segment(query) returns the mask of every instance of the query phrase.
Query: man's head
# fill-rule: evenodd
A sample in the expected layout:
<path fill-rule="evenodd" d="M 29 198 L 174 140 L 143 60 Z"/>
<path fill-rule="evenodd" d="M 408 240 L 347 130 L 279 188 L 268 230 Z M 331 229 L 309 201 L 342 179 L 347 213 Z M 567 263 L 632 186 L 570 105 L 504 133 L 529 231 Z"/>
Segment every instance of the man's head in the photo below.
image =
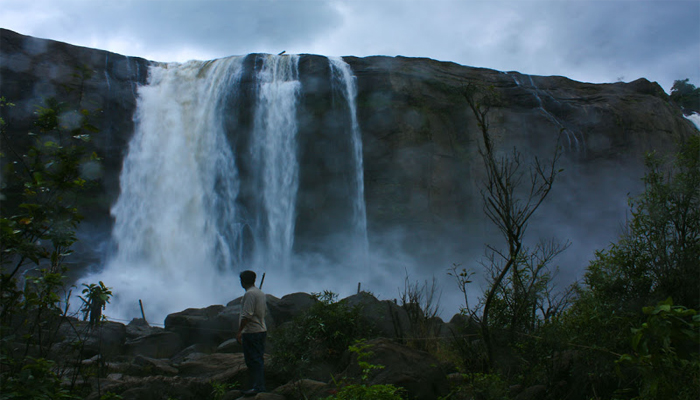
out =
<path fill-rule="evenodd" d="M 254 286 L 256 278 L 256 276 L 255 272 L 248 270 L 241 272 L 239 276 L 240 277 L 241 285 L 242 287 L 247 289 L 249 287 Z"/>

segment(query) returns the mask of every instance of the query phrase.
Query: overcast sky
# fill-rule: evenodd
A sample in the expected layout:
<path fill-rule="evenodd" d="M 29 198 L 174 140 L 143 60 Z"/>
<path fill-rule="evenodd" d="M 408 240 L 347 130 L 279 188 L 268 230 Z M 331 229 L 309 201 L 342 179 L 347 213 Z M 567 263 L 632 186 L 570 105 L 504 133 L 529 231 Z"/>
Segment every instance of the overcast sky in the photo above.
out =
<path fill-rule="evenodd" d="M 599 0 L 519 1 L 305 0 L 217 0 L 109 0 L 0 0 L 0 26 L 17 32 L 159 61 L 186 61 L 190 59 L 207 59 L 258 52 L 312 53 L 333 56 L 397 55 L 432 58 L 472 66 L 540 75 L 563 75 L 579 81 L 594 82 L 630 81 L 642 77 L 659 82 L 668 92 L 675 79 L 690 78 L 691 83 L 700 86 L 700 0 L 635 0 L 605 1 Z"/>

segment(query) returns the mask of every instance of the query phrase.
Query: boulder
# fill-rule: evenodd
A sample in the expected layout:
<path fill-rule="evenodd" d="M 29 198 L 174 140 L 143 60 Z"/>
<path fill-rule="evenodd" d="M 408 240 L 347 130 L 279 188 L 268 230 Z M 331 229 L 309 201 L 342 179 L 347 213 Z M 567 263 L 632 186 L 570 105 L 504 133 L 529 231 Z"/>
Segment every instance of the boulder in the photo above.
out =
<path fill-rule="evenodd" d="M 215 353 L 200 356 L 196 358 L 181 362 L 178 366 L 179 372 L 179 376 L 196 378 L 203 380 L 228 381 L 235 380 L 241 382 L 247 382 L 248 376 L 243 354 L 239 353 L 234 354 L 220 353 Z"/>
<path fill-rule="evenodd" d="M 147 321 L 141 318 L 135 318 L 127 324 L 126 329 L 126 333 L 127 339 L 134 339 L 143 336 L 147 336 L 153 333 L 160 332 L 164 330 L 164 329 L 160 327 L 150 326 Z"/>
<path fill-rule="evenodd" d="M 90 400 L 98 400 L 102 398 L 99 393 L 103 395 L 108 392 L 121 396 L 120 398 L 124 400 L 141 400 L 164 399 L 172 398 L 182 400 L 198 400 L 210 398 L 212 390 L 212 385 L 208 382 L 180 377 L 152 376 L 141 378 L 129 377 L 117 382 L 110 384 L 101 387 L 100 392 L 95 391 L 85 399 Z"/>
<path fill-rule="evenodd" d="M 421 400 L 432 400 L 449 393 L 449 383 L 445 373 L 441 367 L 439 360 L 429 353 L 403 346 L 384 338 L 380 338 L 365 342 L 369 347 L 365 350 L 372 353 L 363 360 L 375 365 L 385 366 L 371 373 L 367 384 L 371 385 L 380 384 L 390 384 L 402 387 L 406 389 L 410 399 Z M 351 364 L 342 374 L 347 377 L 358 379 L 362 372 L 357 362 L 357 356 L 353 355 Z"/>
<path fill-rule="evenodd" d="M 169 331 L 157 332 L 131 340 L 127 340 L 124 346 L 126 355 L 141 355 L 146 357 L 159 358 L 171 358 L 183 349 L 183 341 L 178 333 Z"/>
<path fill-rule="evenodd" d="M 185 347 L 197 343 L 210 344 L 217 345 L 233 337 L 237 328 L 237 317 L 225 307 L 221 305 L 214 305 L 201 309 L 190 308 L 180 312 L 168 315 L 165 320 L 165 330 L 179 334 L 182 339 Z"/>
<path fill-rule="evenodd" d="M 300 379 L 302 380 L 291 381 L 276 388 L 273 392 L 274 393 L 284 396 L 285 399 L 290 400 L 310 400 L 326 398 L 331 394 L 329 391 L 329 384 L 323 382 L 307 379 Z"/>
<path fill-rule="evenodd" d="M 361 316 L 370 327 L 374 330 L 377 335 L 388 338 L 403 337 L 410 332 L 411 327 L 409 319 L 405 310 L 392 301 L 386 300 L 381 301 L 365 291 L 341 300 L 350 307 L 360 306 Z"/>
<path fill-rule="evenodd" d="M 242 344 L 238 343 L 237 339 L 233 338 L 226 341 L 220 344 L 215 350 L 216 353 L 242 353 Z"/>
<path fill-rule="evenodd" d="M 140 356 L 141 355 L 135 357 L 131 364 L 129 371 L 128 371 L 130 375 L 141 376 L 174 376 L 178 374 L 178 369 L 172 366 L 166 360 Z"/>
<path fill-rule="evenodd" d="M 542 385 L 535 385 L 529 387 L 525 389 L 516 396 L 513 400 L 535 400 L 542 399 L 546 395 L 547 391 L 546 386 Z"/>
<path fill-rule="evenodd" d="M 120 323 L 108 321 L 104 321 L 94 327 L 90 327 L 86 321 L 77 320 L 76 318 L 66 318 L 61 324 L 58 329 L 56 350 L 60 353 L 68 354 L 77 351 L 82 351 L 83 358 L 89 358 L 99 354 L 105 357 L 111 357 L 117 355 L 122 354 L 124 345 L 126 338 L 126 329 L 124 325 Z"/>
<path fill-rule="evenodd" d="M 197 358 L 213 352 L 213 346 L 199 343 L 187 347 L 172 357 L 171 358 L 171 362 L 175 365 L 188 360 Z"/>
<path fill-rule="evenodd" d="M 275 326 L 278 326 L 285 322 L 293 320 L 297 316 L 319 301 L 314 296 L 306 293 L 298 292 L 290 294 L 284 296 L 280 299 L 270 295 L 267 295 L 267 305 L 269 313 L 275 324 Z"/>
<path fill-rule="evenodd" d="M 84 356 L 88 357 L 100 354 L 105 357 L 112 357 L 118 355 L 123 354 L 123 348 L 126 337 L 126 330 L 125 325 L 115 322 L 108 321 L 100 323 L 97 328 L 91 328 L 87 327 L 87 323 L 83 323 L 85 327 L 83 339 L 84 346 L 83 351 Z"/>

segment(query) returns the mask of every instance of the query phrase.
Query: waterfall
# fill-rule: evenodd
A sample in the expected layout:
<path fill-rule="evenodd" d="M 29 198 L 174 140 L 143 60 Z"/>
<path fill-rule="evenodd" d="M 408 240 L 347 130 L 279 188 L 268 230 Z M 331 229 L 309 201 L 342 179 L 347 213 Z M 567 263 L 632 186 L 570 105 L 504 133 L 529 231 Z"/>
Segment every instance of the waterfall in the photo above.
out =
<path fill-rule="evenodd" d="M 168 314 L 188 308 L 227 303 L 240 294 L 237 273 L 244 269 L 275 273 L 275 281 L 266 286 L 281 284 L 296 291 L 311 288 L 294 286 L 294 282 L 311 282 L 314 275 L 303 276 L 310 258 L 293 253 L 300 171 L 299 150 L 298 105 L 302 87 L 298 71 L 299 55 L 259 55 L 215 60 L 151 65 L 148 84 L 138 88 L 135 128 L 120 176 L 120 195 L 111 212 L 115 220 L 112 235 L 115 251 L 100 269 L 83 277 L 79 282 L 103 281 L 116 293 L 105 314 L 113 319 L 126 320 L 140 316 L 139 299 L 143 300 L 147 319 L 158 324 Z M 352 236 L 358 256 L 353 265 L 367 265 L 368 252 L 361 137 L 356 112 L 356 86 L 350 67 L 339 58 L 328 61 L 331 68 L 331 87 L 342 94 L 350 123 L 348 143 L 352 166 L 350 188 Z M 338 226 L 338 232 L 347 231 L 348 226 Z M 247 62 L 255 56 L 254 67 Z"/>
<path fill-rule="evenodd" d="M 699 131 L 700 129 L 700 114 L 696 113 L 691 113 L 693 114 L 686 116 L 685 114 L 684 117 L 692 122 Z"/>
<path fill-rule="evenodd" d="M 361 133 L 357 117 L 356 102 L 357 89 L 356 84 L 356 80 L 348 64 L 343 61 L 342 58 L 329 58 L 333 82 L 340 86 L 347 105 L 350 116 L 351 124 L 351 138 L 353 154 L 354 174 L 353 223 L 354 233 L 356 238 L 359 255 L 359 265 L 367 266 L 369 251 L 367 232 L 366 208 L 364 196 L 364 175 L 362 145 Z"/>
<path fill-rule="evenodd" d="M 236 247 L 236 238 L 220 229 L 222 225 L 236 226 L 234 215 L 216 213 L 219 204 L 232 204 L 237 196 L 238 180 L 231 147 L 227 144 L 220 116 L 223 99 L 241 76 L 242 58 L 233 57 L 212 62 L 191 61 L 185 64 L 171 64 L 151 67 L 149 85 L 140 88 L 135 119 L 135 129 L 120 177 L 121 193 L 111 212 L 115 220 L 112 237 L 117 249 L 102 271 L 83 280 L 89 282 L 104 281 L 114 289 L 115 297 L 108 313 L 116 317 L 128 318 L 138 316 L 138 299 L 144 299 L 147 314 L 159 318 L 168 311 L 214 303 L 225 288 L 219 277 L 221 268 L 231 264 L 235 256 L 230 249 Z"/>
<path fill-rule="evenodd" d="M 262 68 L 258 75 L 258 96 L 255 114 L 255 124 L 252 141 L 253 160 L 259 166 L 258 187 L 262 188 L 262 202 L 264 206 L 264 215 L 260 215 L 259 228 L 264 234 L 265 242 L 264 251 L 257 254 L 259 262 L 263 265 L 277 265 L 284 269 L 288 268 L 294 239 L 295 213 L 295 204 L 299 181 L 299 167 L 297 159 L 297 119 L 296 112 L 298 96 L 301 86 L 298 77 L 298 56 L 279 56 L 265 55 Z"/>
<path fill-rule="evenodd" d="M 526 75 L 528 76 L 531 89 L 525 88 L 525 90 L 531 91 L 537 102 L 538 108 L 550 122 L 559 127 L 560 131 L 566 135 L 569 151 L 575 150 L 576 152 L 580 152 L 585 155 L 586 151 L 585 142 L 582 147 L 576 134 L 576 133 L 566 128 L 564 124 L 560 120 L 545 109 L 544 104 L 539 94 L 540 90 L 534 82 L 531 75 Z M 513 79 L 517 87 L 523 87 L 514 74 Z M 557 99 L 546 93 L 554 102 L 558 103 Z M 581 135 L 581 139 L 583 140 L 585 136 Z M 573 143 L 571 142 L 573 137 Z"/>

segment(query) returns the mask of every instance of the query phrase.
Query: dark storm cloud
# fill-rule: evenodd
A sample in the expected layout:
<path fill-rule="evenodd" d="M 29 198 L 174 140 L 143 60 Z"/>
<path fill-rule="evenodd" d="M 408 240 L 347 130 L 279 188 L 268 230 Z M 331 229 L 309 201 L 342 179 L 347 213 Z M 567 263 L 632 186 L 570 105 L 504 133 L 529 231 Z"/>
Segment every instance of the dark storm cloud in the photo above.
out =
<path fill-rule="evenodd" d="M 629 81 L 642 77 L 659 82 L 668 92 L 674 79 L 689 78 L 695 85 L 700 82 L 700 2 L 696 0 L 675 0 L 653 1 L 631 0 L 599 1 L 594 0 L 480 1 L 333 0 L 323 1 L 278 0 L 242 1 L 181 0 L 177 1 L 91 1 L 1 0 L 0 26 L 26 34 L 143 57 L 158 61 L 185 61 L 191 58 L 215 58 L 254 52 L 314 53 L 339 56 L 399 55 L 431 58 L 473 66 L 540 75 L 560 75 L 587 82 Z"/>
<path fill-rule="evenodd" d="M 343 26 L 316 44 L 318 50 L 331 48 L 344 54 L 365 55 L 377 54 L 428 57 L 472 66 L 519 71 L 530 74 L 567 76 L 577 80 L 596 82 L 611 82 L 618 79 L 633 80 L 642 77 L 659 81 L 668 91 L 674 79 L 687 77 L 696 82 L 700 81 L 700 2 L 694 1 L 569 1 L 411 2 L 383 1 L 376 5 L 365 2 L 342 2 L 340 8 L 345 20 Z M 359 48 L 365 53 L 356 54 Z"/>
<path fill-rule="evenodd" d="M 104 48 L 110 43 L 119 48 L 111 50 L 161 61 L 174 61 L 182 56 L 183 49 L 190 49 L 194 56 L 212 58 L 253 52 L 280 51 L 291 46 L 300 46 L 323 34 L 337 24 L 339 16 L 330 2 L 257 0 L 253 1 L 223 1 L 200 0 L 196 1 L 129 1 L 111 2 L 61 1 L 50 5 L 54 11 L 50 16 L 42 13 L 38 4 L 29 5 L 24 2 L 8 2 L 10 10 L 18 14 L 23 10 L 26 14 L 28 29 L 13 28 L 21 33 L 79 44 Z M 1 23 L 13 29 L 12 22 L 9 18 Z"/>

